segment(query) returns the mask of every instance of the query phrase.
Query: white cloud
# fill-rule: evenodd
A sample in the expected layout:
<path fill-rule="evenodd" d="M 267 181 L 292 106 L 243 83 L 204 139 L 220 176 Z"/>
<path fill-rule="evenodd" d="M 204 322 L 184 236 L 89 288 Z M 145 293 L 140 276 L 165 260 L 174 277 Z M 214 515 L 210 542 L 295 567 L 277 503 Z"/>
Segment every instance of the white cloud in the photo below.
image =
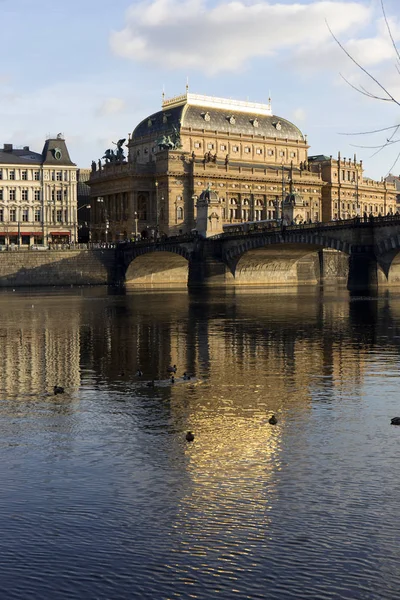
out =
<path fill-rule="evenodd" d="M 97 112 L 98 116 L 106 116 L 123 112 L 125 108 L 125 102 L 122 98 L 112 97 L 107 99 L 102 103 Z"/>
<path fill-rule="evenodd" d="M 309 4 L 274 4 L 264 0 L 245 2 L 222 0 L 214 6 L 208 6 L 205 0 L 146 0 L 131 6 L 126 15 L 126 25 L 124 29 L 112 32 L 110 39 L 111 50 L 117 55 L 140 62 L 157 64 L 170 69 L 181 68 L 195 68 L 212 75 L 224 71 L 237 72 L 252 58 L 274 55 L 279 51 L 300 46 L 316 48 L 331 38 L 326 25 L 326 19 L 334 31 L 339 34 L 361 26 L 371 19 L 372 9 L 359 1 L 322 0 Z"/>

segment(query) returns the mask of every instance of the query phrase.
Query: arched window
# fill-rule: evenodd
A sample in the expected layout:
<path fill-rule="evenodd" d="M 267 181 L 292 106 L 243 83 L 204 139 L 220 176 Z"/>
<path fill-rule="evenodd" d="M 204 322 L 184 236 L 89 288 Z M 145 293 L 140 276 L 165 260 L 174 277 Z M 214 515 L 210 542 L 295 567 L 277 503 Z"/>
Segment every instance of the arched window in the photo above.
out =
<path fill-rule="evenodd" d="M 177 220 L 183 220 L 183 207 L 179 207 L 181 206 L 177 207 Z"/>

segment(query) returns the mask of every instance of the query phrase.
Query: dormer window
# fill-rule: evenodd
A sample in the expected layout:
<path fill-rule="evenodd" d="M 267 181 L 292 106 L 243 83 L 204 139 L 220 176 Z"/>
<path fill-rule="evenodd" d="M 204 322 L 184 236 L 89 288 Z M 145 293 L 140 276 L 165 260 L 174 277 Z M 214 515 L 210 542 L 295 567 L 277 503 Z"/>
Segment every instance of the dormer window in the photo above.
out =
<path fill-rule="evenodd" d="M 280 131 L 282 129 L 282 125 L 281 125 L 280 121 L 278 121 L 274 123 L 274 125 L 276 129 L 276 130 Z"/>
<path fill-rule="evenodd" d="M 152 127 L 153 122 L 151 118 L 149 118 L 147 122 L 147 126 L 150 127 Z"/>
<path fill-rule="evenodd" d="M 170 115 L 171 114 L 164 113 L 163 116 L 163 123 L 166 124 L 168 123 L 168 119 Z"/>
<path fill-rule="evenodd" d="M 254 118 L 252 121 L 252 123 L 253 127 L 258 128 L 259 126 L 259 122 L 257 118 Z"/>
<path fill-rule="evenodd" d="M 203 113 L 202 114 L 203 119 L 207 122 L 210 122 L 211 118 L 210 114 L 207 110 L 207 112 Z"/>
<path fill-rule="evenodd" d="M 234 115 L 230 115 L 232 116 L 227 117 L 228 120 L 231 125 L 234 125 L 236 123 L 236 119 Z"/>

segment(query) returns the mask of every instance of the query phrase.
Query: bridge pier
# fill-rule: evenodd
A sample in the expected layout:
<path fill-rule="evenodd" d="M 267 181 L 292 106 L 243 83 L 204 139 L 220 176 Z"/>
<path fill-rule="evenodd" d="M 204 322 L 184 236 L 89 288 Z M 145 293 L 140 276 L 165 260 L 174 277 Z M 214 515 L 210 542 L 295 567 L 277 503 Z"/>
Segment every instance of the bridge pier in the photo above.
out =
<path fill-rule="evenodd" d="M 368 251 L 356 251 L 351 253 L 349 259 L 349 270 L 348 283 L 347 287 L 349 291 L 362 292 L 369 292 L 377 289 L 378 285 L 378 265 L 376 257 L 372 249 Z"/>
<path fill-rule="evenodd" d="M 204 243 L 204 240 L 198 240 L 195 250 L 192 254 L 191 259 L 189 262 L 188 287 L 206 287 L 234 285 L 234 278 L 227 265 L 222 261 L 220 244 L 208 241 L 208 244 Z"/>

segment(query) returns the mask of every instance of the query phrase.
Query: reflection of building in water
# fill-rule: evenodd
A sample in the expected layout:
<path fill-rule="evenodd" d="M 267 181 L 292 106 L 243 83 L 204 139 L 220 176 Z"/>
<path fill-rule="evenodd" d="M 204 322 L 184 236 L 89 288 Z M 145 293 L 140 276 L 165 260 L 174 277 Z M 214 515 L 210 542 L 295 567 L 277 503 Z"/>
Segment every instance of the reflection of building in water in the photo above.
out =
<path fill-rule="evenodd" d="M 79 328 L 80 319 L 78 311 L 70 308 L 64 298 L 48 300 L 39 297 L 21 298 L 13 296 L 13 302 L 11 306 L 6 297 L 2 298 L 0 302 L 4 305 L 1 311 L 0 326 L 0 333 L 2 340 L 0 347 L 0 387 L 3 393 L 10 395 L 25 394 L 40 394 L 51 391 L 55 384 L 64 386 L 70 390 L 78 388 L 80 383 L 80 367 L 79 363 L 80 351 Z"/>

